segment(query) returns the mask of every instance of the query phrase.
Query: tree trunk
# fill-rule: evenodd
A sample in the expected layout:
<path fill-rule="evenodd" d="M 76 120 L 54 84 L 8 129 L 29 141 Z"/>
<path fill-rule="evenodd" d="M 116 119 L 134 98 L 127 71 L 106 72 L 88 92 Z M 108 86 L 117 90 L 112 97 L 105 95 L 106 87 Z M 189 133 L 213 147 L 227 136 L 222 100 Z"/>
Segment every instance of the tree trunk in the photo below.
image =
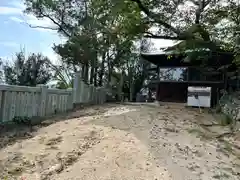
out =
<path fill-rule="evenodd" d="M 93 59 L 92 61 L 91 59 L 91 69 L 90 80 L 90 84 L 93 84 L 95 79 L 96 79 L 95 76 L 95 75 L 97 71 L 96 72 L 97 60 L 97 53 L 95 53 L 95 55 Z"/>
<path fill-rule="evenodd" d="M 103 84 L 103 79 L 104 71 L 105 57 L 105 53 L 103 53 L 102 58 L 102 60 L 101 67 L 99 75 L 99 86 L 102 86 Z"/>
<path fill-rule="evenodd" d="M 108 86 L 111 82 L 112 72 L 112 69 L 110 61 L 109 52 L 107 52 L 107 56 L 108 70 Z"/>
<path fill-rule="evenodd" d="M 93 62 L 91 66 L 90 80 L 90 84 L 93 84 L 94 78 L 94 77 L 95 71 L 94 73 L 95 69 L 95 66 Z"/>
<path fill-rule="evenodd" d="M 95 68 L 94 73 L 95 71 L 94 76 L 94 86 L 97 87 L 97 77 L 98 67 L 96 65 Z"/>
<path fill-rule="evenodd" d="M 122 71 L 120 79 L 120 81 L 118 89 L 118 101 L 123 101 L 123 99 L 122 94 L 124 93 L 122 93 L 124 81 L 124 71 Z"/>
<path fill-rule="evenodd" d="M 85 64 L 84 73 L 84 82 L 88 83 L 89 69 L 89 65 L 87 64 Z"/>
<path fill-rule="evenodd" d="M 84 78 L 85 70 L 85 65 L 83 63 L 81 66 L 81 78 L 83 79 Z"/>
<path fill-rule="evenodd" d="M 132 67 L 130 67 L 129 74 L 129 89 L 130 97 L 129 98 L 131 99 L 129 99 L 131 103 L 133 100 L 133 95 L 134 91 L 133 78 Z"/>

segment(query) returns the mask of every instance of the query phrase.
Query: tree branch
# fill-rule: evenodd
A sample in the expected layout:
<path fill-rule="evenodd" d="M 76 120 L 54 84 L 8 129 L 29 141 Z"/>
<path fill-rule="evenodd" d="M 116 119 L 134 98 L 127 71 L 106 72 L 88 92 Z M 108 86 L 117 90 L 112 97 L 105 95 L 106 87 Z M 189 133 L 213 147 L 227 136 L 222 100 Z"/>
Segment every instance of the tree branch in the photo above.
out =
<path fill-rule="evenodd" d="M 51 27 L 39 26 L 34 26 L 28 23 L 27 24 L 28 26 L 32 28 L 37 28 L 46 29 L 53 30 L 57 30 L 59 29 L 55 27 Z"/>
<path fill-rule="evenodd" d="M 45 17 L 51 20 L 54 24 L 58 26 L 58 29 L 56 30 L 62 31 L 66 36 L 71 37 L 71 34 L 70 34 L 63 28 L 61 24 L 56 21 L 51 17 L 49 15 L 45 14 L 40 10 L 40 13 L 42 17 Z M 63 22 L 60 22 L 65 25 L 67 25 Z"/>
<path fill-rule="evenodd" d="M 196 15 L 195 24 L 199 24 L 200 23 L 201 15 L 205 8 L 209 5 L 212 0 L 198 0 L 198 2 L 194 4 L 198 6 L 197 10 L 196 11 Z"/>
<path fill-rule="evenodd" d="M 198 5 L 198 7 L 195 14 L 196 15 L 195 24 L 199 24 L 200 22 L 201 13 L 203 8 L 202 9 L 203 5 L 203 1 L 202 0 L 198 0 L 197 7 Z"/>
<path fill-rule="evenodd" d="M 146 38 L 149 38 L 160 39 L 175 40 L 186 40 L 186 38 L 177 36 L 173 36 L 161 35 L 155 35 L 149 32 L 144 32 L 147 34 L 143 36 Z"/>
<path fill-rule="evenodd" d="M 47 14 L 44 14 L 40 8 L 39 10 L 41 18 L 42 17 L 44 17 L 50 19 L 54 24 L 58 26 L 59 27 L 55 30 L 57 30 L 61 32 L 68 37 L 71 37 L 72 35 L 77 36 L 77 34 L 78 33 L 74 32 L 72 34 L 68 32 L 67 33 L 66 27 L 69 27 L 69 25 L 64 22 L 64 14 L 63 12 L 61 13 L 60 22 L 57 22 L 54 18 Z M 86 16 L 82 19 L 83 20 L 78 22 L 79 24 L 79 25 L 83 23 L 88 18 L 87 11 L 87 5 L 85 0 L 84 3 L 85 1 L 85 6 Z M 41 27 L 47 29 L 51 29 L 53 28 Z M 40 26 L 37 28 L 41 28 Z"/>
<path fill-rule="evenodd" d="M 166 22 L 164 20 L 160 19 L 158 15 L 152 12 L 148 9 L 142 4 L 141 0 L 133 0 L 131 1 L 136 2 L 141 11 L 142 11 L 150 18 L 154 20 L 154 21 L 160 25 L 161 25 L 170 30 L 178 35 L 182 34 L 181 33 L 181 32 Z"/>

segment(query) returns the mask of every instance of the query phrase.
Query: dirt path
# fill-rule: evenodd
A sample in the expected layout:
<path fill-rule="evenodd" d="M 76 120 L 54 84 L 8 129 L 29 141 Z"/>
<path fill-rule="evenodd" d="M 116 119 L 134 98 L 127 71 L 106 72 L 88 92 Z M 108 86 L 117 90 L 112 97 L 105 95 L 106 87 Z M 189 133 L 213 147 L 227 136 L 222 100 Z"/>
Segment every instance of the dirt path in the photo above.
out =
<path fill-rule="evenodd" d="M 82 112 L 75 112 L 72 116 L 77 117 L 68 120 L 56 122 L 46 127 L 40 128 L 37 132 L 33 133 L 31 138 L 23 140 L 18 140 L 11 145 L 5 147 L 0 150 L 0 179 L 10 179 L 41 180 L 45 179 L 58 180 L 76 179 L 101 180 L 196 180 L 226 179 L 235 180 L 240 180 L 240 137 L 215 139 L 214 137 L 220 133 L 224 132 L 224 128 L 216 126 L 210 129 L 200 125 L 200 124 L 214 121 L 212 115 L 207 113 L 201 114 L 197 110 L 187 109 L 179 105 L 159 106 L 152 104 L 143 105 L 137 104 L 135 105 L 125 105 L 105 106 L 93 109 L 88 109 L 91 115 L 79 117 Z"/>

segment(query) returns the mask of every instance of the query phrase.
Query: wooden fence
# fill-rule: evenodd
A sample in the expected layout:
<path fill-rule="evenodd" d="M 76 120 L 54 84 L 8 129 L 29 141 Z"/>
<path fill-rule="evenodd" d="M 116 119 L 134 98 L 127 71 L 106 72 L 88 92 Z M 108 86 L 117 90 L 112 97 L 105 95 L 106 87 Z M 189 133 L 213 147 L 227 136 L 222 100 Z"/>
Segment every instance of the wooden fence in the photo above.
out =
<path fill-rule="evenodd" d="M 95 104 L 100 104 L 105 102 L 106 98 L 106 94 L 104 88 L 97 88 L 92 85 L 88 85 L 84 83 L 81 79 L 77 73 L 75 78 L 74 87 L 73 89 L 62 90 L 56 89 L 49 89 L 44 85 L 40 85 L 36 87 L 17 86 L 5 85 L 0 85 L 0 122 L 12 121 L 14 117 L 42 117 L 56 113 L 61 112 L 65 112 L 74 108 L 74 104 L 84 104 L 88 103 Z"/>

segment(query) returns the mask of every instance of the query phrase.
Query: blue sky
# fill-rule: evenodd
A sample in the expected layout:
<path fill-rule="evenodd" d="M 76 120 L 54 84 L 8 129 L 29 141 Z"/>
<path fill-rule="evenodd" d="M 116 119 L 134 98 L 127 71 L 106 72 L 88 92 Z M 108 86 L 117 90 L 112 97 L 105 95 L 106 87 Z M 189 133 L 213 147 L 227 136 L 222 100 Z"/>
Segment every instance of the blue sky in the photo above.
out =
<path fill-rule="evenodd" d="M 45 26 L 52 27 L 53 25 L 48 19 L 38 20 L 32 15 L 27 15 L 22 12 L 25 8 L 22 0 L 0 0 L 0 24 L 1 22 L 0 31 L 0 57 L 5 61 L 11 61 L 13 56 L 17 52 L 22 48 L 24 48 L 27 55 L 28 54 L 35 51 L 35 53 L 39 52 L 48 57 L 54 62 L 56 62 L 58 58 L 56 54 L 52 50 L 53 43 L 59 44 L 64 42 L 64 38 L 60 38 L 57 33 L 57 32 L 50 30 L 31 28 L 28 24 L 35 26 Z"/>

